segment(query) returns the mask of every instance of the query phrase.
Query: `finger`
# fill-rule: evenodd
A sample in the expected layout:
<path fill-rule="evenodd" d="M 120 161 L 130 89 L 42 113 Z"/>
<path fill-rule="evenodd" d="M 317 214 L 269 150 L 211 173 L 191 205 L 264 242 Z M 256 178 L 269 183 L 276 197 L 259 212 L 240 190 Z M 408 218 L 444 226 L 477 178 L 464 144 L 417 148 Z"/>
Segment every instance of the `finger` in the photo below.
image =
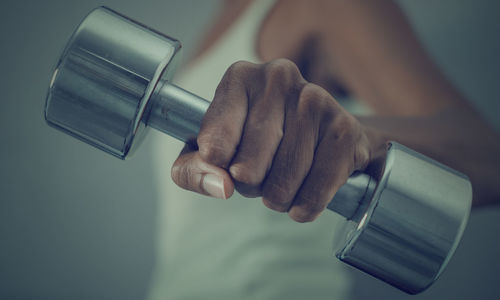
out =
<path fill-rule="evenodd" d="M 268 208 L 282 212 L 288 211 L 301 184 L 308 172 L 312 163 L 313 158 L 315 141 L 313 133 L 305 131 L 303 135 L 296 130 L 289 130 L 288 128 L 275 156 L 272 166 L 262 188 L 263 202 Z M 297 128 L 302 122 L 297 122 Z"/>
<path fill-rule="evenodd" d="M 226 72 L 216 91 L 214 98 L 204 117 L 200 131 L 197 140 L 200 155 L 206 162 L 222 168 L 227 168 L 232 159 L 240 140 L 248 109 L 248 101 L 246 84 L 245 80 L 256 66 L 246 62 L 239 62 L 232 65 Z"/>
<path fill-rule="evenodd" d="M 286 115 L 284 136 L 276 154 L 275 155 L 271 169 L 263 185 L 263 202 L 268 208 L 283 212 L 288 211 L 303 181 L 307 175 L 312 164 L 316 145 L 319 137 L 319 119 L 316 114 L 310 112 L 315 111 L 311 106 L 317 103 L 311 99 L 316 100 L 324 95 L 311 95 L 311 88 L 307 85 L 302 89 L 297 106 L 298 107 L 288 106 Z"/>
<path fill-rule="evenodd" d="M 234 186 L 229 175 L 224 169 L 207 163 L 201 158 L 200 153 L 195 150 L 192 146 L 186 145 L 180 155 L 174 163 L 171 170 L 171 175 L 174 182 L 182 188 L 202 194 L 218 198 L 225 199 L 229 198 L 232 194 L 234 190 Z"/>
<path fill-rule="evenodd" d="M 347 179 L 354 170 L 353 167 L 354 145 L 352 140 L 348 137 L 341 137 L 339 141 L 333 133 L 332 133 L 322 138 L 316 150 L 315 158 L 309 173 L 296 195 L 292 205 L 289 211 L 289 216 L 294 220 L 298 222 L 309 222 L 315 220 L 327 206 L 341 186 L 346 183 Z"/>
<path fill-rule="evenodd" d="M 279 78 L 271 78 L 267 82 L 265 89 L 260 95 L 251 101 L 241 140 L 236 154 L 231 163 L 229 170 L 238 191 L 243 195 L 249 197 L 256 197 L 261 195 L 261 184 L 270 168 L 275 154 L 283 136 L 284 110 L 286 93 L 275 82 Z"/>

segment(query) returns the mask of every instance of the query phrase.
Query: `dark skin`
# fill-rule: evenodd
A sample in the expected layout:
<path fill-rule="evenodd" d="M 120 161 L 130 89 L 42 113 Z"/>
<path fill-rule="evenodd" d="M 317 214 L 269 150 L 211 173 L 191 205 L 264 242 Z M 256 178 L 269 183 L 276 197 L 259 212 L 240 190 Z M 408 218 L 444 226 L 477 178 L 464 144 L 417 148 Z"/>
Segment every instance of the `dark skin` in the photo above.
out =
<path fill-rule="evenodd" d="M 472 180 L 474 191 L 474 206 L 487 205 L 499 202 L 500 162 L 500 137 L 494 131 L 443 76 L 419 44 L 400 9 L 393 2 L 384 0 L 374 1 L 280 0 L 262 24 L 257 43 L 257 50 L 265 64 L 235 63 L 227 71 L 217 89 L 212 103 L 205 116 L 196 145 L 188 145 L 172 167 L 172 178 L 182 188 L 220 198 L 229 198 L 235 188 L 246 197 L 262 197 L 264 205 L 279 212 L 287 212 L 297 222 L 311 222 L 323 211 L 338 189 L 354 171 L 364 171 L 376 176 L 380 173 L 388 141 L 395 140 L 467 174 Z M 221 17 L 202 47 L 202 51 L 212 44 L 249 4 L 249 0 L 227 1 Z M 343 109 L 334 98 L 338 84 L 373 108 L 374 116 L 356 118 Z"/>

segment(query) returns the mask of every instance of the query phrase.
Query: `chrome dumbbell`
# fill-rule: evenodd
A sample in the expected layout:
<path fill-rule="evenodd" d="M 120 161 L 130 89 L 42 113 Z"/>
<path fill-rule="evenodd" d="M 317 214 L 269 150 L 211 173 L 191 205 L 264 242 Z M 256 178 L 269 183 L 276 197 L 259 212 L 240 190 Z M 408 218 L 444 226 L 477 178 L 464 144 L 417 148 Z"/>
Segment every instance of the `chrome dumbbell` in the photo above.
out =
<path fill-rule="evenodd" d="M 45 108 L 45 117 L 49 124 L 100 149 L 123 159 L 135 148 L 146 127 L 152 127 L 186 142 L 195 140 L 209 102 L 169 82 L 175 67 L 176 55 L 181 48 L 178 41 L 153 30 L 107 8 L 101 7 L 92 11 L 81 23 L 71 37 L 55 69 L 51 80 Z M 471 185 L 467 177 L 447 167 L 393 141 L 388 151 L 384 173 L 378 181 L 363 173 L 353 174 L 327 207 L 348 219 L 348 231 L 336 254 L 339 259 L 376 277 L 406 292 L 414 294 L 422 291 L 432 284 L 441 273 L 455 250 L 467 223 L 472 197 Z"/>

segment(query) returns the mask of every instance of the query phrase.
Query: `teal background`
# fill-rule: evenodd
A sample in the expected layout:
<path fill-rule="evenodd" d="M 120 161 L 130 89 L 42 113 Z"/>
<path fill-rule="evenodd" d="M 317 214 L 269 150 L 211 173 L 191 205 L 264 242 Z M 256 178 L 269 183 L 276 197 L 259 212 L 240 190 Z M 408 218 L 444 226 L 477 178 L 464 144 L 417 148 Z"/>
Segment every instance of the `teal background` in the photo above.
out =
<path fill-rule="evenodd" d="M 0 2 L 0 131 L 0 299 L 143 299 L 147 293 L 155 260 L 156 208 L 157 197 L 152 178 L 151 142 L 149 138 L 130 161 L 121 161 L 48 127 L 43 120 L 44 99 L 53 67 L 73 29 L 89 10 L 103 4 L 182 41 L 186 58 L 195 47 L 202 30 L 218 8 L 219 0 L 107 1 L 4 1 Z M 400 1 L 430 53 L 447 75 L 496 128 L 500 130 L 500 57 L 500 22 L 498 17 L 500 2 L 464 0 L 418 1 Z M 430 290 L 418 296 L 411 297 L 353 270 L 356 289 L 353 296 L 358 299 L 500 299 L 498 273 L 500 269 L 500 207 L 474 211 L 463 241 L 442 277 Z"/>

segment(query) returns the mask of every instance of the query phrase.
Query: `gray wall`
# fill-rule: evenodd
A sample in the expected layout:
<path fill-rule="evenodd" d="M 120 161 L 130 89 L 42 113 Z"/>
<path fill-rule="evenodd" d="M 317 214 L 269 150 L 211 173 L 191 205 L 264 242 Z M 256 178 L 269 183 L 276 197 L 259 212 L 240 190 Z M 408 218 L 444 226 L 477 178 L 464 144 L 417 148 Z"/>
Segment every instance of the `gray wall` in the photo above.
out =
<path fill-rule="evenodd" d="M 217 1 L 192 1 L 172 0 L 150 1 L 32 1 L 0 1 L 0 79 L 1 102 L 0 179 L 0 299 L 141 299 L 145 295 L 154 262 L 155 209 L 156 194 L 152 181 L 152 165 L 148 140 L 131 160 L 124 162 L 94 149 L 47 126 L 43 118 L 44 101 L 52 71 L 65 43 L 78 23 L 92 8 L 104 4 L 168 34 L 183 40 L 187 49 L 193 48 L 194 38 L 216 8 Z"/>
<path fill-rule="evenodd" d="M 200 30 L 217 8 L 218 0 L 202 1 L 163 0 L 159 1 L 1 1 L 0 6 L 0 85 L 1 95 L 0 190 L 0 299 L 141 299 L 145 296 L 154 263 L 155 208 L 155 188 L 151 180 L 153 163 L 149 157 L 151 144 L 147 140 L 131 161 L 123 162 L 113 158 L 46 126 L 42 114 L 45 94 L 53 66 L 64 44 L 78 21 L 93 7 L 104 4 L 183 41 L 187 49 L 193 49 Z M 497 1 L 403 0 L 403 5 L 430 51 L 449 76 L 499 129 L 500 121 L 497 115 L 500 111 L 500 26 Z M 500 208 L 475 211 L 462 243 L 444 275 L 429 291 L 412 299 L 443 299 L 500 298 L 500 287 L 497 274 L 500 270 Z M 408 297 L 358 272 L 353 272 L 358 288 L 354 295 L 359 299 L 404 299 Z"/>

